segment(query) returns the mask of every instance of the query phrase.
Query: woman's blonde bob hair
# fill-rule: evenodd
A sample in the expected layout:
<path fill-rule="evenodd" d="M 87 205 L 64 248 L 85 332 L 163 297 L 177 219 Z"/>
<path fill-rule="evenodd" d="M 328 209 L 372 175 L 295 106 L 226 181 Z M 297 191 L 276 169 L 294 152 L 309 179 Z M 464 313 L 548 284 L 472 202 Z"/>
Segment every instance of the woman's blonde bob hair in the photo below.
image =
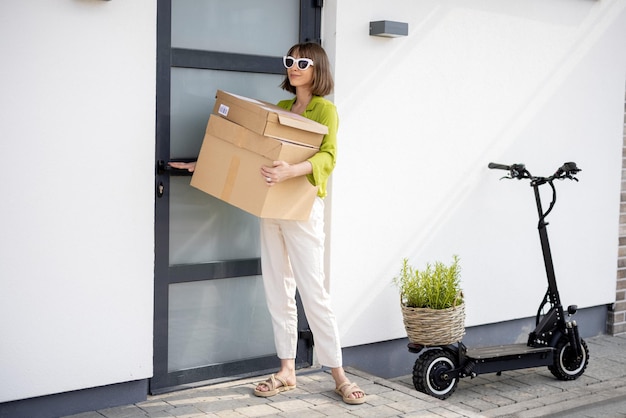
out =
<path fill-rule="evenodd" d="M 312 60 L 314 64 L 311 68 L 314 72 L 313 77 L 312 94 L 318 96 L 325 96 L 329 94 L 333 91 L 334 83 L 327 54 L 318 43 L 299 43 L 290 48 L 287 55 L 296 58 L 308 58 Z M 295 87 L 291 85 L 286 75 L 280 87 L 285 90 L 293 94 L 297 93 Z"/>

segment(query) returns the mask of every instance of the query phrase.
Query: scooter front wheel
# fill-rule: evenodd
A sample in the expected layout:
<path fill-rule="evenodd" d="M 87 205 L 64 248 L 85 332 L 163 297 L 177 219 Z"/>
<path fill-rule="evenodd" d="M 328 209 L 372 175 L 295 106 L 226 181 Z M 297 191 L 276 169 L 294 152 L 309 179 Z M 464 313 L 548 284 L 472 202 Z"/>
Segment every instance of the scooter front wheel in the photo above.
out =
<path fill-rule="evenodd" d="M 589 350 L 585 341 L 581 338 L 581 356 L 577 355 L 575 347 L 572 347 L 568 339 L 566 338 L 561 338 L 555 348 L 553 365 L 547 367 L 558 380 L 574 380 L 583 374 L 587 366 L 589 359 Z"/>
<path fill-rule="evenodd" d="M 456 363 L 453 355 L 441 349 L 433 349 L 423 353 L 416 360 L 413 371 L 413 384 L 417 390 L 424 393 L 439 399 L 446 399 L 455 391 L 458 381 L 457 377 L 450 377 L 449 372 L 456 368 Z"/>

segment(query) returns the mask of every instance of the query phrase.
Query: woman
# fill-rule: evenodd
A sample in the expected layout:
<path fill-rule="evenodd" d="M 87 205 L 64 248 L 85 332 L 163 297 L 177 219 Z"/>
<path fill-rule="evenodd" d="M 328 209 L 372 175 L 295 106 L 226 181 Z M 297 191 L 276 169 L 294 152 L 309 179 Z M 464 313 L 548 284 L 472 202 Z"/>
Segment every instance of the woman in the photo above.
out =
<path fill-rule="evenodd" d="M 260 172 L 269 188 L 292 177 L 306 176 L 313 185 L 318 186 L 318 194 L 308 221 L 261 219 L 261 262 L 267 305 L 271 315 L 276 349 L 280 362 L 279 371 L 257 386 L 254 392 L 256 396 L 267 397 L 296 388 L 295 359 L 298 334 L 295 294 L 298 289 L 314 339 L 316 354 L 321 365 L 329 367 L 336 386 L 335 390 L 347 404 L 360 404 L 366 401 L 365 393 L 355 384 L 349 381 L 342 366 L 342 354 L 336 321 L 330 305 L 330 298 L 324 286 L 324 198 L 327 193 L 327 181 L 335 166 L 337 145 L 338 116 L 334 104 L 323 97 L 331 93 L 334 85 L 327 55 L 320 45 L 313 43 L 295 44 L 283 59 L 287 72 L 281 87 L 296 96 L 292 99 L 279 102 L 279 106 L 328 126 L 328 133 L 324 138 L 317 153 L 306 161 L 294 164 L 276 160 L 271 166 L 262 166 Z M 193 171 L 196 163 L 170 163 L 174 168 L 185 168 Z"/>
<path fill-rule="evenodd" d="M 277 354 L 281 361 L 280 370 L 266 381 L 259 384 L 254 393 L 258 396 L 269 396 L 296 388 L 295 359 L 297 336 L 297 315 L 295 299 L 296 286 L 299 290 L 308 321 L 314 336 L 315 348 L 320 364 L 330 367 L 336 386 L 336 391 L 346 403 L 357 404 L 365 402 L 365 393 L 355 384 L 349 382 L 342 367 L 342 355 L 335 318 L 330 306 L 330 298 L 324 287 L 324 206 L 323 199 L 327 193 L 327 180 L 335 166 L 337 143 L 338 116 L 334 104 L 322 97 L 332 92 L 333 81 L 328 58 L 322 47 L 315 43 L 295 44 L 283 59 L 287 72 L 281 87 L 295 95 L 292 99 L 279 102 L 278 106 L 326 125 L 329 131 L 322 141 L 319 152 L 307 160 L 297 164 L 288 164 L 282 161 L 275 161 L 271 167 L 265 166 L 260 169 L 270 187 L 289 178 L 306 175 L 310 182 L 318 187 L 318 194 L 309 221 L 297 221 L 270 219 L 261 219 L 261 262 L 267 302 L 272 319 Z"/>

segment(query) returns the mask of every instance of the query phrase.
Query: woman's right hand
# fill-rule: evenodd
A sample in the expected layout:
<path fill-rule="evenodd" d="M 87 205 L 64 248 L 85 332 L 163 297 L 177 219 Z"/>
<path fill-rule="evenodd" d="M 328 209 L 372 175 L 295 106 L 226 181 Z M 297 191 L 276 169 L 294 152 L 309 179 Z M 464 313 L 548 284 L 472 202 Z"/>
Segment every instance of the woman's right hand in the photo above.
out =
<path fill-rule="evenodd" d="M 194 172 L 196 165 L 196 161 L 192 162 L 168 162 L 168 165 L 174 168 L 179 169 L 185 169 L 189 171 L 190 172 Z"/>

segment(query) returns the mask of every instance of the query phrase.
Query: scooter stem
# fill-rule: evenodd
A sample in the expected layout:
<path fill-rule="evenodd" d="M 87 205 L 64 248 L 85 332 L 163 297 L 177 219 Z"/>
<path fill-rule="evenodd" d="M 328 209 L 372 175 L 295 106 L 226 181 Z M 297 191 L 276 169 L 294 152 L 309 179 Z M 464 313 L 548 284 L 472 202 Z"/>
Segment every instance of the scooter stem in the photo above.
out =
<path fill-rule="evenodd" d="M 534 191 L 539 218 L 539 222 L 538 227 L 544 262 L 548 283 L 548 294 L 550 302 L 554 306 L 558 306 L 560 316 L 563 316 L 562 308 L 557 286 L 554 268 L 548 236 L 547 229 L 548 223 L 544 222 L 546 217 L 554 205 L 556 198 L 556 193 L 554 187 L 551 183 L 553 194 L 553 198 L 549 210 L 545 213 L 543 212 L 539 188 L 541 183 L 533 182 L 532 185 Z"/>

